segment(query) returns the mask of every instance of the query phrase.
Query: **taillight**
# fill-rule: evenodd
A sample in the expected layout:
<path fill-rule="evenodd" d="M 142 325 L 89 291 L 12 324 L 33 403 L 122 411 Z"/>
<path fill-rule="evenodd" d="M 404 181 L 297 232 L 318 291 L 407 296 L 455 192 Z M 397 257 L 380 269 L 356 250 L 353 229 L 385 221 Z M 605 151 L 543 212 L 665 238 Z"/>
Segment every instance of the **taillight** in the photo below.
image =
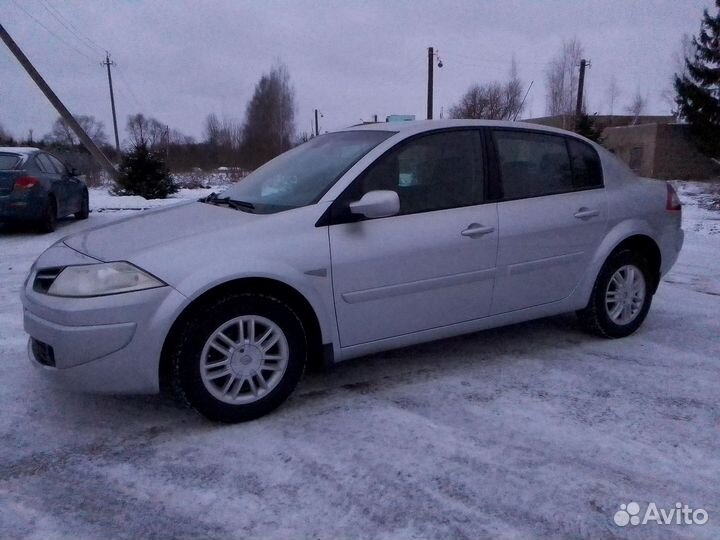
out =
<path fill-rule="evenodd" d="M 32 188 L 40 183 L 39 179 L 35 177 L 29 176 L 25 176 L 16 180 L 14 186 L 15 190 L 27 190 Z"/>
<path fill-rule="evenodd" d="M 666 209 L 668 211 L 681 211 L 682 205 L 676 191 L 670 183 L 666 183 L 667 188 Z"/>

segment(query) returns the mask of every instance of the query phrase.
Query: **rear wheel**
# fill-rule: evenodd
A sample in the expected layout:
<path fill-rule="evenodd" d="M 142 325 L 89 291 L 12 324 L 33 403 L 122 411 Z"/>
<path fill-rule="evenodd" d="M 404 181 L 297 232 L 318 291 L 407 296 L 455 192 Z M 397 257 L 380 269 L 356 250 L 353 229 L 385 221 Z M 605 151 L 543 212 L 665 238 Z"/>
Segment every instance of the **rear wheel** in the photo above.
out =
<path fill-rule="evenodd" d="M 39 224 L 39 228 L 41 232 L 49 233 L 55 230 L 57 219 L 57 206 L 54 197 L 50 196 L 47 201 L 44 212 Z"/>
<path fill-rule="evenodd" d="M 74 214 L 75 218 L 79 220 L 83 220 L 89 218 L 89 195 L 87 190 L 84 190 L 82 197 L 82 201 L 81 206 L 79 211 Z"/>
<path fill-rule="evenodd" d="M 628 336 L 638 329 L 647 315 L 652 301 L 653 290 L 647 260 L 640 254 L 626 250 L 613 255 L 606 261 L 597 278 L 587 307 L 577 312 L 580 321 L 587 330 L 603 337 L 616 338 Z"/>
<path fill-rule="evenodd" d="M 279 299 L 259 294 L 236 294 L 211 303 L 189 321 L 181 333 L 173 365 L 173 385 L 177 393 L 194 408 L 211 420 L 229 423 L 251 420 L 267 414 L 284 402 L 294 389 L 301 377 L 306 363 L 307 345 L 302 323 L 292 309 Z"/>

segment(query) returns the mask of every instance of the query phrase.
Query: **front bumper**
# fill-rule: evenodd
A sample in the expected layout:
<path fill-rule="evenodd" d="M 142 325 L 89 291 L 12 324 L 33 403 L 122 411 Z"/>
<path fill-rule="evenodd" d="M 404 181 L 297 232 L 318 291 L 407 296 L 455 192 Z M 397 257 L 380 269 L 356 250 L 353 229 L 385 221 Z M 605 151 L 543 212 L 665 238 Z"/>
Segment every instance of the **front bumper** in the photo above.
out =
<path fill-rule="evenodd" d="M 24 326 L 31 339 L 28 348 L 30 360 L 47 379 L 76 390 L 98 393 L 157 393 L 159 389 L 159 361 L 165 338 L 173 322 L 185 304 L 187 298 L 170 286 L 115 295 L 89 298 L 61 298 L 36 292 L 32 288 L 35 270 L 33 270 L 22 292 L 22 301 L 24 308 Z M 66 257 L 77 265 L 78 256 L 86 257 L 64 246 L 50 248 L 48 256 L 41 257 L 36 266 L 44 268 L 43 257 L 52 258 L 54 264 Z M 47 358 L 37 358 L 32 346 L 33 339 L 52 352 L 52 365 L 48 365 Z"/>

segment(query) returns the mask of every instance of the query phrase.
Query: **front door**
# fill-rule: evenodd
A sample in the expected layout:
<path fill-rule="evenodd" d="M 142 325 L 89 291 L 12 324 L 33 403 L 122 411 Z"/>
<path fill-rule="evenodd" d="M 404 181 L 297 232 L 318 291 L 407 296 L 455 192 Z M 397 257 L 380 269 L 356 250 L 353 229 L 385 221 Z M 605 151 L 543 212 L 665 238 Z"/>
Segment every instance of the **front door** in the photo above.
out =
<path fill-rule="evenodd" d="M 400 144 L 370 166 L 335 203 L 333 223 L 329 228 L 334 296 L 341 346 L 346 347 L 457 323 L 487 316 L 491 305 L 498 237 L 496 203 L 484 203 L 484 171 L 479 132 L 475 130 L 456 130 L 423 135 Z M 347 213 L 347 205 L 369 191 L 389 189 L 398 192 L 401 204 L 400 214 L 392 217 L 359 220 Z"/>

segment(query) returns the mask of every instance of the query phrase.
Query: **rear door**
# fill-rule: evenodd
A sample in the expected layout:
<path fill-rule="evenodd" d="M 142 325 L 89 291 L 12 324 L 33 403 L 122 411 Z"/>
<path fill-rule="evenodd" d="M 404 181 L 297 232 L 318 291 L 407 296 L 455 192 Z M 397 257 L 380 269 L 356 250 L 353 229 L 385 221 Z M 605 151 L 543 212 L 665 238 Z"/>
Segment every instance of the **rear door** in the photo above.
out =
<path fill-rule="evenodd" d="M 59 218 L 65 215 L 66 203 L 67 198 L 66 193 L 66 187 L 63 182 L 62 176 L 53 164 L 48 154 L 42 153 L 38 153 L 35 158 L 36 163 L 42 172 L 42 175 L 50 191 L 55 197 L 57 205 L 57 214 Z"/>
<path fill-rule="evenodd" d="M 59 160 L 50 154 L 46 154 L 57 172 L 58 171 L 61 177 L 60 181 L 65 200 L 64 201 L 65 214 L 74 213 L 80 209 L 83 185 L 81 181 L 76 177 L 71 176 L 65 165 Z"/>
<path fill-rule="evenodd" d="M 607 204 L 599 158 L 592 146 L 572 138 L 543 132 L 509 129 L 494 129 L 492 138 L 496 157 L 494 173 L 500 179 L 498 208 L 499 230 L 498 270 L 491 313 L 498 314 L 561 300 L 570 295 L 579 282 L 607 226 Z"/>
<path fill-rule="evenodd" d="M 456 130 L 425 134 L 399 144 L 369 167 L 334 204 L 329 233 L 331 250 L 333 290 L 341 345 L 346 347 L 457 323 L 487 316 L 490 309 L 497 247 L 497 205 L 485 202 L 484 189 L 485 168 L 482 157 L 480 132 L 476 130 Z M 392 190 L 398 193 L 401 205 L 400 215 L 376 219 L 359 219 L 347 212 L 348 204 L 372 190 Z"/>

